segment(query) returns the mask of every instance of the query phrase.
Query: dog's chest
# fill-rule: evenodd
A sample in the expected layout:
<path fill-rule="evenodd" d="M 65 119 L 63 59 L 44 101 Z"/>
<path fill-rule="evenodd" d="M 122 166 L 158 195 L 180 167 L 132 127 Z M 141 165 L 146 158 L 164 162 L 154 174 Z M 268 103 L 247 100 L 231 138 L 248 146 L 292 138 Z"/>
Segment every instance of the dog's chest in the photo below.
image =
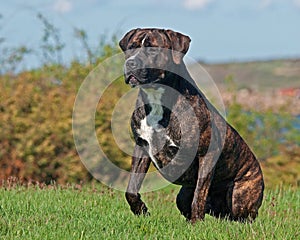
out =
<path fill-rule="evenodd" d="M 146 94 L 147 98 L 147 100 L 145 103 L 150 105 L 151 109 L 150 113 L 142 120 L 141 125 L 141 131 L 144 127 L 144 130 L 149 130 L 149 126 L 151 128 L 159 128 L 159 121 L 162 120 L 163 116 L 163 108 L 162 97 L 165 91 L 163 88 L 154 89 L 148 88 L 150 89 L 143 89 L 142 91 Z"/>
<path fill-rule="evenodd" d="M 172 146 L 176 147 L 176 146 L 170 137 L 167 133 L 166 129 L 158 123 L 164 118 L 164 111 L 163 106 L 162 97 L 164 93 L 164 88 L 159 88 L 157 89 L 149 89 L 143 90 L 147 97 L 147 102 L 145 103 L 150 105 L 151 109 L 150 113 L 146 116 L 140 121 L 140 127 L 137 131 L 140 138 L 147 142 L 147 150 L 152 161 L 157 168 L 160 168 L 160 164 L 158 159 L 154 156 L 166 146 Z"/>
<path fill-rule="evenodd" d="M 163 116 L 162 98 L 163 92 L 164 94 L 164 89 L 160 88 L 156 89 L 143 89 L 142 91 L 146 94 L 147 98 L 146 104 L 150 105 L 151 109 L 150 113 L 143 118 L 140 122 L 140 129 L 137 131 L 140 137 L 146 141 L 149 145 L 153 145 L 153 139 L 155 136 L 157 132 L 161 132 L 162 128 L 163 127 L 159 125 L 159 121 L 162 120 Z"/>

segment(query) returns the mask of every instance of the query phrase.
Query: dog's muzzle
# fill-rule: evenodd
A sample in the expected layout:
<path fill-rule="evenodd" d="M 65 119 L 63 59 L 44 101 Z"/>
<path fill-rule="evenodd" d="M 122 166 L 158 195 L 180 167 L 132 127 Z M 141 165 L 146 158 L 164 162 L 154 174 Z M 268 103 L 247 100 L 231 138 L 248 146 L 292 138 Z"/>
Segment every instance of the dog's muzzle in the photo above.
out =
<path fill-rule="evenodd" d="M 142 83 L 143 83 L 143 79 L 146 78 L 146 72 L 144 68 L 143 70 L 143 61 L 135 56 L 132 56 L 126 60 L 124 67 L 125 76 L 125 80 L 126 84 L 130 84 L 131 87 L 134 87 Z"/>
<path fill-rule="evenodd" d="M 142 68 L 142 61 L 135 57 L 136 56 L 132 56 L 125 61 L 124 70 L 125 80 L 126 84 L 130 84 L 131 87 L 134 87 L 140 83 L 138 75 L 138 70 Z"/>
<path fill-rule="evenodd" d="M 142 62 L 139 58 L 135 57 L 130 57 L 132 58 L 127 59 L 125 63 L 126 70 L 127 69 L 134 71 L 142 67 Z"/>
<path fill-rule="evenodd" d="M 145 48 L 142 48 L 136 52 L 125 61 L 124 69 L 125 81 L 128 84 L 132 87 L 135 87 L 139 85 L 156 83 L 163 79 L 166 71 L 162 68 L 157 55 L 148 54 Z"/>

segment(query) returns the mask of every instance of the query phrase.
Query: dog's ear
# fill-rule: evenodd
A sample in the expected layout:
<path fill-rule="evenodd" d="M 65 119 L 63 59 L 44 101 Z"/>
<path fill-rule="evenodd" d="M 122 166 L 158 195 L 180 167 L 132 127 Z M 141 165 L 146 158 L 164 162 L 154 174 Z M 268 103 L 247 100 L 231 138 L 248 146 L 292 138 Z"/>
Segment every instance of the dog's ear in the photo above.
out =
<path fill-rule="evenodd" d="M 168 38 L 170 39 L 172 48 L 172 54 L 173 60 L 176 64 L 180 64 L 183 58 L 183 57 L 186 53 L 188 51 L 191 40 L 188 36 L 185 35 L 178 32 L 174 32 L 173 30 L 166 30 L 165 33 L 166 33 Z"/>
<path fill-rule="evenodd" d="M 133 29 L 126 33 L 124 37 L 119 41 L 119 45 L 123 52 L 127 50 L 128 44 L 132 38 L 135 34 L 137 32 L 141 29 L 139 28 L 135 29 Z"/>

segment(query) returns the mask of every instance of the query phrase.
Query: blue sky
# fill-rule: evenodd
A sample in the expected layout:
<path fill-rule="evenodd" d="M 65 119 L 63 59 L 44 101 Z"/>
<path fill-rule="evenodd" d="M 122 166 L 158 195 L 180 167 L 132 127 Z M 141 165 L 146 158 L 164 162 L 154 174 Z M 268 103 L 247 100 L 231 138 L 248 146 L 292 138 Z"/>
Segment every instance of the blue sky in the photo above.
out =
<path fill-rule="evenodd" d="M 80 56 L 80 45 L 74 37 L 74 27 L 81 28 L 87 32 L 92 45 L 97 43 L 101 35 L 106 34 L 110 36 L 116 32 L 120 37 L 127 31 L 136 27 L 156 27 L 173 29 L 184 33 L 190 36 L 192 41 L 188 55 L 193 58 L 210 62 L 224 62 L 236 60 L 243 61 L 261 59 L 300 57 L 300 0 L 155 0 L 149 1 L 133 0 L 21 0 L 10 0 L 0 2 L 0 13 L 3 17 L 0 21 L 0 36 L 6 37 L 6 44 L 13 46 L 21 44 L 25 44 L 33 48 L 38 45 L 43 33 L 43 28 L 36 16 L 39 11 L 50 20 L 54 25 L 60 29 L 62 40 L 67 43 L 67 59 L 73 56 Z"/>

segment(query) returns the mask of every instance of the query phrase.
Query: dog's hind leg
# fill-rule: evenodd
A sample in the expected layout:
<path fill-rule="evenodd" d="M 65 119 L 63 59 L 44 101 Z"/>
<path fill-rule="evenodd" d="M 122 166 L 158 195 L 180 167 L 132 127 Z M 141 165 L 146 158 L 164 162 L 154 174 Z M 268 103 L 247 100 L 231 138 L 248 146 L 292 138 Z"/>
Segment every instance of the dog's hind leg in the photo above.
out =
<path fill-rule="evenodd" d="M 191 206 L 193 199 L 194 195 L 195 187 L 182 186 L 177 196 L 176 201 L 177 207 L 181 213 L 181 214 L 185 216 L 187 220 L 190 220 L 191 218 Z"/>
<path fill-rule="evenodd" d="M 207 198 L 206 204 L 205 213 L 207 213 L 214 217 L 222 219 L 227 218 L 230 214 L 230 212 L 227 206 L 226 197 L 227 191 L 225 187 L 221 190 L 216 192 L 210 192 Z"/>
<path fill-rule="evenodd" d="M 249 220 L 250 221 L 254 220 L 257 216 L 259 207 L 261 206 L 263 195 L 264 186 L 262 176 L 259 168 L 256 172 L 252 173 L 251 177 L 240 181 L 235 182 L 233 187 L 231 191 L 228 191 L 227 196 L 227 200 L 228 206 L 230 210 L 230 217 L 232 220 L 244 222 Z"/>

